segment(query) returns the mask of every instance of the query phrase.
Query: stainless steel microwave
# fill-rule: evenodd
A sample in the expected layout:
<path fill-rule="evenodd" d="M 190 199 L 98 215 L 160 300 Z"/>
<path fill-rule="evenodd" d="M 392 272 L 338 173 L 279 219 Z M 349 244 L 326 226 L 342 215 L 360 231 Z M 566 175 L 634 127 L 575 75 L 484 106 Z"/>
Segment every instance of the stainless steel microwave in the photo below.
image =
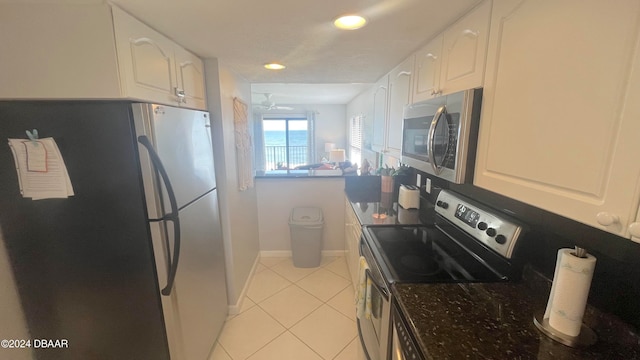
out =
<path fill-rule="evenodd" d="M 477 88 L 446 95 L 405 106 L 404 111 L 403 121 L 401 162 L 427 173 L 459 184 L 472 182 L 473 176 L 482 98 L 482 88 Z"/>

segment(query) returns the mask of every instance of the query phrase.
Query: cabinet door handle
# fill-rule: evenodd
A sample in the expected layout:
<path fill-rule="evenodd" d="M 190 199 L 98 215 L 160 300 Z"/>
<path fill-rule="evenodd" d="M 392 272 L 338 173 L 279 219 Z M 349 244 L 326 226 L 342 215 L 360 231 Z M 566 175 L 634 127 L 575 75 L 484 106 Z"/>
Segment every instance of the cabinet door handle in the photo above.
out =
<path fill-rule="evenodd" d="M 633 222 L 635 223 L 631 223 L 628 228 L 629 228 L 630 233 L 633 237 L 637 237 L 640 238 L 640 222 Z"/>
<path fill-rule="evenodd" d="M 400 71 L 402 72 L 398 73 L 397 77 L 404 76 L 402 75 L 407 76 L 411 76 L 412 73 L 407 71 Z"/>
<path fill-rule="evenodd" d="M 612 225 L 617 224 L 620 222 L 619 216 L 616 215 L 608 212 L 600 212 L 596 215 L 596 219 L 599 224 L 603 226 L 608 226 Z"/>
<path fill-rule="evenodd" d="M 474 31 L 469 29 L 466 29 L 462 31 L 462 35 L 465 36 L 473 38 L 477 38 L 479 34 L 479 32 L 478 31 Z"/>
<path fill-rule="evenodd" d="M 442 94 L 442 90 L 434 89 L 431 93 L 432 96 L 434 96 Z"/>
<path fill-rule="evenodd" d="M 439 58 L 435 55 L 431 53 L 429 53 L 424 56 L 427 58 L 429 58 L 435 61 L 436 60 Z"/>
<path fill-rule="evenodd" d="M 178 99 L 178 102 L 182 103 L 186 103 L 186 98 L 185 91 L 176 87 L 174 89 L 176 95 Z"/>

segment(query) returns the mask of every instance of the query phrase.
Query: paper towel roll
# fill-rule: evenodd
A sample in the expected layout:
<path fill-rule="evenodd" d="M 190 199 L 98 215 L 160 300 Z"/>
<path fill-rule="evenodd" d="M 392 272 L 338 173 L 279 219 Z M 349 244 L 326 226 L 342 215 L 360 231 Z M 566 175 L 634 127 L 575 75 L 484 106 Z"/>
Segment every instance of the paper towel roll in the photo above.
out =
<path fill-rule="evenodd" d="M 590 287 L 596 262 L 596 258 L 589 254 L 585 259 L 571 254 L 576 251 L 573 249 L 560 249 L 558 253 L 555 271 L 550 295 L 544 317 L 549 319 L 549 325 L 558 331 L 569 336 L 578 336 L 581 330 L 582 320 L 586 306 Z"/>

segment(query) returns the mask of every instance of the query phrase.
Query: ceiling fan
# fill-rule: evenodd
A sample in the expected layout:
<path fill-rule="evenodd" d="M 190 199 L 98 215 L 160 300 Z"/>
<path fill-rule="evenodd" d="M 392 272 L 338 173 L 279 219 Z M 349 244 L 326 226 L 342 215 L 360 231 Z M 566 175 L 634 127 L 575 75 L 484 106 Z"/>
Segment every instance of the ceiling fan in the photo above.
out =
<path fill-rule="evenodd" d="M 266 110 L 291 110 L 295 109 L 293 107 L 283 106 L 277 106 L 275 102 L 271 99 L 272 94 L 270 93 L 262 93 L 265 97 L 265 99 L 260 103 L 254 105 L 256 106 Z"/>

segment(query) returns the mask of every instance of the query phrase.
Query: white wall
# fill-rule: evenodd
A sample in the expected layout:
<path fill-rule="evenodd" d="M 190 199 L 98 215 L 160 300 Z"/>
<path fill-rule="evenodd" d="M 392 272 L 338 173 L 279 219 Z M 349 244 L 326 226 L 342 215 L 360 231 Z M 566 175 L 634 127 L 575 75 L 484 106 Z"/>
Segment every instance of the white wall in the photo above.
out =
<path fill-rule="evenodd" d="M 345 200 L 344 193 L 344 178 L 339 177 L 335 178 L 260 178 L 256 181 L 260 246 L 260 251 L 291 251 L 291 242 L 288 223 L 291 211 L 295 207 L 321 207 L 324 217 L 323 250 L 344 250 L 344 229 L 345 219 L 344 204 Z"/>
<path fill-rule="evenodd" d="M 277 105 L 293 107 L 295 110 L 261 112 L 267 115 L 292 114 L 301 114 L 305 115 L 310 111 L 316 113 L 315 130 L 315 141 L 316 157 L 313 162 L 319 162 L 323 156 L 326 156 L 324 150 L 324 143 L 328 142 L 336 144 L 336 148 L 345 148 L 347 145 L 347 126 L 346 105 L 330 105 L 332 104 L 316 105 L 307 104 L 303 105 L 291 105 L 279 104 Z"/>
<path fill-rule="evenodd" d="M 228 294 L 229 304 L 233 306 L 238 304 L 243 290 L 247 285 L 252 268 L 259 253 L 257 204 L 255 187 L 242 192 L 238 190 L 238 182 L 234 133 L 233 110 L 233 98 L 237 97 L 249 106 L 251 92 L 249 83 L 235 74 L 222 64 L 218 63 L 217 59 L 205 59 L 205 71 L 207 86 L 207 102 L 212 121 L 212 128 L 216 166 L 216 174 L 220 203 L 221 222 L 224 239 Z M 249 110 L 249 122 L 253 122 Z M 250 123 L 250 129 L 254 128 Z"/>

